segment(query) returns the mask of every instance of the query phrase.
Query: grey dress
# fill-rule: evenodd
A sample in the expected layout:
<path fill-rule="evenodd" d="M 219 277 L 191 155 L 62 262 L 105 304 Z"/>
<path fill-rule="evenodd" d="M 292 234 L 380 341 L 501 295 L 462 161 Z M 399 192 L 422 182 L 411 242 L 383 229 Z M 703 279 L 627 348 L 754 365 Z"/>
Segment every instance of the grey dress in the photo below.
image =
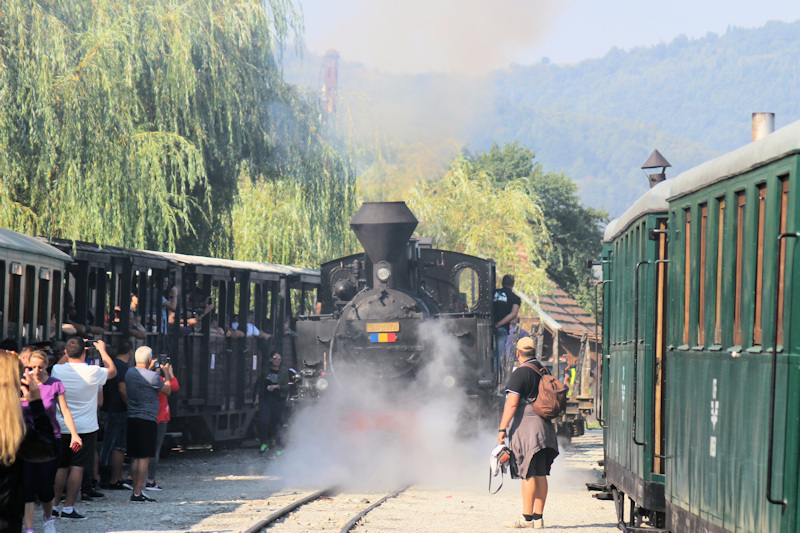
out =
<path fill-rule="evenodd" d="M 515 370 L 510 378 L 506 389 L 508 394 L 519 394 L 520 398 L 518 406 L 508 431 L 509 447 L 514 455 L 515 462 L 511 469 L 512 478 L 526 478 L 533 458 L 539 452 L 546 450 L 550 464 L 559 453 L 555 427 L 552 421 L 546 420 L 537 415 L 529 398 L 534 398 L 538 392 L 538 387 L 540 378 L 537 372 L 527 365 L 523 365 Z"/>

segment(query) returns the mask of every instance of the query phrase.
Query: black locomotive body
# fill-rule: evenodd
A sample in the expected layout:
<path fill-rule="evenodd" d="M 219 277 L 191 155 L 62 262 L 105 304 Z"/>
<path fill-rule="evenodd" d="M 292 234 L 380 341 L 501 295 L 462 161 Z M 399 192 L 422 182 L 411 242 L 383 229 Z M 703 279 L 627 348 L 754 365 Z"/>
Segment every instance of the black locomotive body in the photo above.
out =
<path fill-rule="evenodd" d="M 434 355 L 434 344 L 446 337 L 454 341 L 449 344 L 454 366 L 441 372 L 442 384 L 447 387 L 459 386 L 469 395 L 487 400 L 494 397 L 492 314 L 492 294 L 495 278 L 494 261 L 454 252 L 434 249 L 424 240 L 411 237 L 418 221 L 403 202 L 385 203 L 364 203 L 351 222 L 351 227 L 364 248 L 364 253 L 338 258 L 322 265 L 316 315 L 299 316 L 297 324 L 297 346 L 302 384 L 298 389 L 299 397 L 316 397 L 334 382 L 339 383 L 350 368 L 383 384 L 412 378 Z"/>

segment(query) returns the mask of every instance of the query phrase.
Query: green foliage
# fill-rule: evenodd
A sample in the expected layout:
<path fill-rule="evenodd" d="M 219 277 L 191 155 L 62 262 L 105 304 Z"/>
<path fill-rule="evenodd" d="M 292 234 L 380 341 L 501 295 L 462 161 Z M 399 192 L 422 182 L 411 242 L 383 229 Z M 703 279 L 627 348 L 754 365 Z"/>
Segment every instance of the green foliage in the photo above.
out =
<path fill-rule="evenodd" d="M 586 260 L 599 258 L 602 248 L 602 228 L 608 220 L 608 214 L 582 205 L 578 195 L 578 188 L 574 181 L 559 173 L 544 173 L 540 164 L 535 164 L 533 151 L 515 142 L 501 147 L 494 143 L 489 151 L 476 154 L 473 158 L 475 170 L 492 175 L 500 188 L 511 182 L 520 182 L 531 196 L 538 198 L 541 206 L 544 223 L 550 233 L 555 253 L 551 254 L 545 269 L 549 278 L 571 295 L 589 313 L 593 313 L 593 272 L 585 266 Z"/>
<path fill-rule="evenodd" d="M 246 167 L 250 174 L 269 178 L 298 176 L 310 166 L 324 165 L 316 115 L 291 122 L 293 129 L 306 128 L 305 145 L 289 146 L 284 119 L 311 109 L 293 88 L 284 85 L 272 54 L 275 44 L 301 29 L 300 16 L 290 0 L 239 0 L 197 0 L 189 3 L 164 0 L 123 1 L 119 0 L 6 0 L 0 14 L 0 225 L 53 237 L 82 239 L 106 244 L 231 255 L 230 213 L 237 193 L 237 178 Z M 308 190 L 326 189 L 324 172 L 305 177 Z"/>
<path fill-rule="evenodd" d="M 436 247 L 496 260 L 498 274 L 513 273 L 516 278 L 516 288 L 534 297 L 547 290 L 548 284 L 545 269 L 553 249 L 538 197 L 528 190 L 524 180 L 510 180 L 499 186 L 489 174 L 479 170 L 466 158 L 458 158 L 440 182 L 420 184 L 409 196 L 408 205 L 420 221 L 416 234 L 433 238 Z"/>
<path fill-rule="evenodd" d="M 243 170 L 240 180 L 240 192 L 232 210 L 233 239 L 236 259 L 258 261 L 316 268 L 323 261 L 353 253 L 360 248 L 349 227 L 349 221 L 356 209 L 355 180 L 352 172 L 341 158 L 336 159 L 336 153 L 329 151 L 329 166 L 336 171 L 328 173 L 322 182 L 312 181 L 306 182 L 288 177 L 274 180 L 252 179 L 247 168 Z"/>

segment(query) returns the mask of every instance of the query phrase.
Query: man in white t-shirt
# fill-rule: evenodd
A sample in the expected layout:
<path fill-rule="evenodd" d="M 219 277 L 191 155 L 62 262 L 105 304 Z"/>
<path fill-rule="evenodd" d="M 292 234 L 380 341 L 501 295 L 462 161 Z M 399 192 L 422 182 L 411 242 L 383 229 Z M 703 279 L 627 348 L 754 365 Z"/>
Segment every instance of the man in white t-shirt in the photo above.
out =
<path fill-rule="evenodd" d="M 66 482 L 66 491 L 64 505 L 60 510 L 60 516 L 65 518 L 80 519 L 86 518 L 74 510 L 73 506 L 81 486 L 84 468 L 92 466 L 96 449 L 98 426 L 97 411 L 98 388 L 106 383 L 107 379 L 116 377 L 116 367 L 107 352 L 105 343 L 101 340 L 94 342 L 94 347 L 102 358 L 104 367 L 86 364 L 86 343 L 80 336 L 69 339 L 66 346 L 67 363 L 54 365 L 52 376 L 62 381 L 65 389 L 65 397 L 77 431 L 83 442 L 81 447 L 74 449 L 70 448 L 70 439 L 63 436 L 70 434 L 59 409 L 57 419 L 62 430 L 62 450 L 61 460 L 55 480 L 55 491 L 54 508 L 59 503 Z"/>

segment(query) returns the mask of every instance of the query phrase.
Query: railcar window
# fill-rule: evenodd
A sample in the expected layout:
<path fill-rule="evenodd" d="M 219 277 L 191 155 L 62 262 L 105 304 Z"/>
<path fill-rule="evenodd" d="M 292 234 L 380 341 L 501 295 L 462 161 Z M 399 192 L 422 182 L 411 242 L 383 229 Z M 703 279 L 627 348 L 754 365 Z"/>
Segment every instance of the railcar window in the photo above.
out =
<path fill-rule="evenodd" d="M 683 334 L 683 344 L 689 344 L 689 326 L 691 306 L 691 257 L 691 213 L 689 209 L 684 209 L 685 220 L 684 225 L 684 266 L 683 273 L 684 277 L 683 281 L 684 285 Z"/>
<path fill-rule="evenodd" d="M 778 293 L 778 314 L 777 318 L 778 328 L 778 332 L 776 344 L 783 345 L 784 327 L 785 284 L 786 244 L 786 239 L 783 239 L 780 244 L 781 250 L 780 252 L 781 262 L 779 266 Z M 785 233 L 787 229 L 788 201 L 789 191 L 789 176 L 780 176 L 781 189 L 779 233 Z"/>
<path fill-rule="evenodd" d="M 20 317 L 20 297 L 22 276 L 17 274 L 12 274 L 5 269 L 3 273 L 7 273 L 9 282 L 8 296 L 7 323 L 8 327 L 7 334 L 8 337 L 17 338 L 17 327 Z"/>
<path fill-rule="evenodd" d="M 454 308 L 454 312 L 465 312 L 474 308 L 478 302 L 479 296 L 479 281 L 477 272 L 472 267 L 466 267 L 459 270 L 456 276 L 456 286 Z"/>
<path fill-rule="evenodd" d="M 52 276 L 51 289 L 51 301 L 50 312 L 51 318 L 55 321 L 51 325 L 48 335 L 48 338 L 54 338 L 58 337 L 60 331 L 58 327 L 61 322 L 62 318 L 60 315 L 61 304 L 62 274 L 60 270 L 55 270 Z"/>
<path fill-rule="evenodd" d="M 35 332 L 36 340 L 43 340 L 45 337 L 46 329 L 49 330 L 48 303 L 50 300 L 50 280 L 39 277 L 38 301 L 37 312 L 36 328 Z"/>
<path fill-rule="evenodd" d="M 756 271 L 755 276 L 755 291 L 754 298 L 755 308 L 753 330 L 753 345 L 762 345 L 762 320 L 764 261 L 764 242 L 766 199 L 767 188 L 765 184 L 758 185 L 758 201 L 757 206 L 758 214 L 757 243 Z"/>
<path fill-rule="evenodd" d="M 718 207 L 718 216 L 717 223 L 718 227 L 717 236 L 717 249 L 716 253 L 717 259 L 716 270 L 715 311 L 714 344 L 718 345 L 722 345 L 722 293 L 723 265 L 724 239 L 725 215 L 725 199 L 720 197 L 717 201 Z"/>
<path fill-rule="evenodd" d="M 699 283 L 698 306 L 697 344 L 701 345 L 705 345 L 705 307 L 706 285 L 706 259 L 708 208 L 706 204 L 701 204 L 700 209 L 700 241 L 699 260 L 698 279 Z"/>
<path fill-rule="evenodd" d="M 24 305 L 23 306 L 24 311 L 23 318 L 23 339 L 27 342 L 35 338 L 35 332 L 32 330 L 34 326 L 34 298 L 36 282 L 36 267 L 29 265 L 25 267 L 25 278 L 24 280 L 25 290 L 23 298 Z"/>
<path fill-rule="evenodd" d="M 8 318 L 8 313 L 5 307 L 6 303 L 6 278 L 8 274 L 5 261 L 0 261 L 0 337 L 5 337 L 4 332 L 6 331 L 4 327 L 3 328 L 4 320 Z"/>
<path fill-rule="evenodd" d="M 737 234 L 736 238 L 735 265 L 736 273 L 735 278 L 734 301 L 734 337 L 733 341 L 734 345 L 741 345 L 743 336 L 742 331 L 742 314 L 741 303 L 743 275 L 743 266 L 742 264 L 743 256 L 745 209 L 746 197 L 744 191 L 736 193 L 737 206 L 736 219 L 736 230 Z"/>

